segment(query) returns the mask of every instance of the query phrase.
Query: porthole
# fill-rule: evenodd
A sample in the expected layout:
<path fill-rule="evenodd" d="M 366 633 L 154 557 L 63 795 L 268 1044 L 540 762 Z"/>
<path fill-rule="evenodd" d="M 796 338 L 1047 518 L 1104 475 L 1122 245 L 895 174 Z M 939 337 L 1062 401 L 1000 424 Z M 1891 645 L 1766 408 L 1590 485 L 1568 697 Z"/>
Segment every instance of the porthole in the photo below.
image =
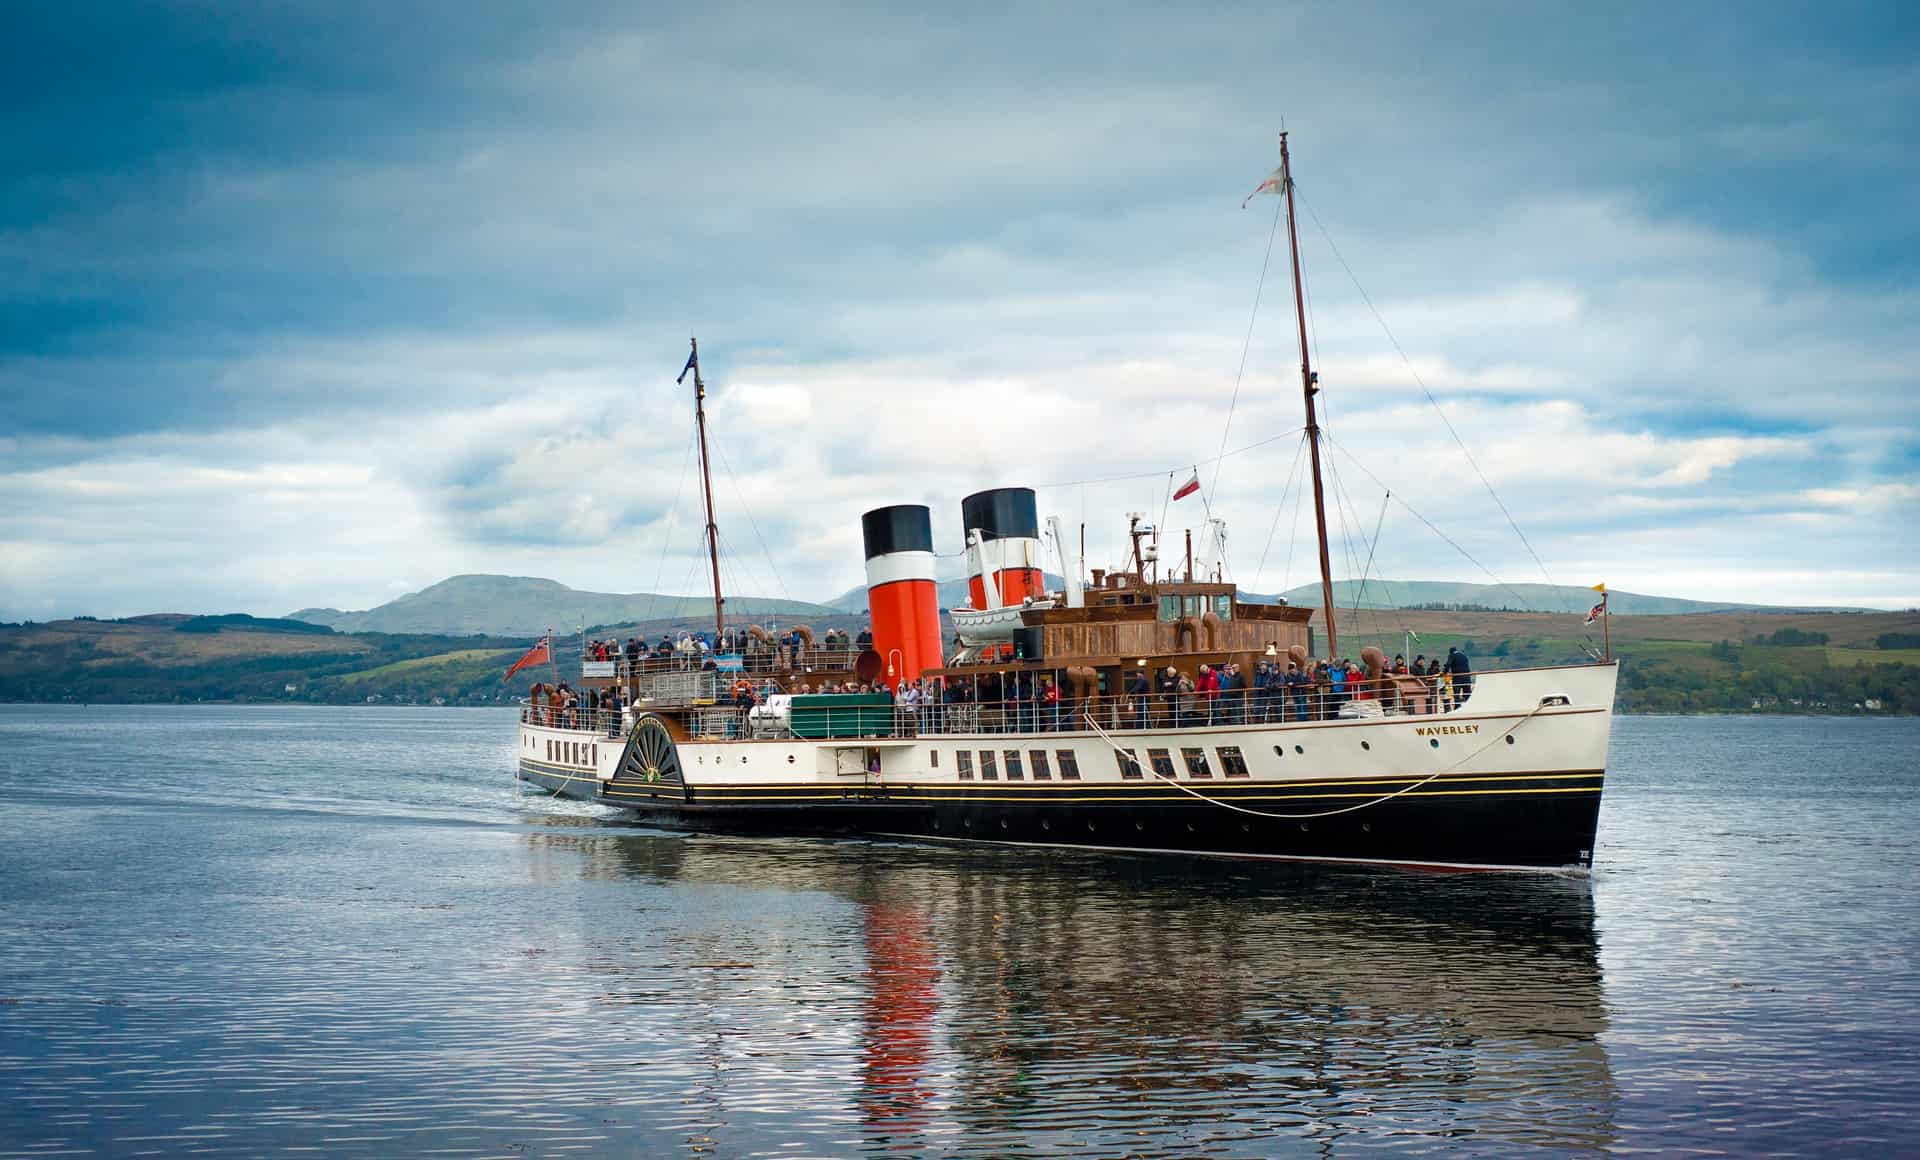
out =
<path fill-rule="evenodd" d="M 1136 820 L 1134 824 L 1136 831 L 1144 832 L 1144 823 L 1140 821 Z"/>
<path fill-rule="evenodd" d="M 1515 738 L 1510 734 L 1505 737 L 1506 744 L 1511 745 L 1515 744 Z"/>
<path fill-rule="evenodd" d="M 1051 827 L 1050 820 L 1043 819 L 1041 822 L 1041 828 L 1046 831 L 1050 831 Z"/>
<path fill-rule="evenodd" d="M 1000 827 L 1004 830 L 1010 827 L 1008 821 L 1004 816 L 1000 820 Z"/>
<path fill-rule="evenodd" d="M 746 764 L 748 759 L 746 755 L 742 754 L 740 760 L 742 764 Z"/>
<path fill-rule="evenodd" d="M 1371 828 L 1370 823 L 1362 822 L 1361 826 L 1362 832 L 1371 832 Z"/>
<path fill-rule="evenodd" d="M 787 762 L 791 764 L 795 763 L 795 756 L 790 753 L 787 757 Z"/>
<path fill-rule="evenodd" d="M 1086 827 L 1089 832 L 1095 831 L 1095 823 L 1090 820 L 1086 823 Z"/>
<path fill-rule="evenodd" d="M 1304 754 L 1304 749 L 1302 745 L 1296 744 L 1294 747 L 1296 754 Z"/>
<path fill-rule="evenodd" d="M 1276 756 L 1284 757 L 1285 749 L 1283 745 L 1276 744 L 1273 747 Z"/>
<path fill-rule="evenodd" d="M 1306 832 L 1310 829 L 1306 822 L 1301 822 L 1298 829 L 1302 832 Z"/>
<path fill-rule="evenodd" d="M 1429 740 L 1430 747 L 1436 749 L 1441 745 L 1437 738 Z"/>
<path fill-rule="evenodd" d="M 1370 751 L 1370 742 L 1362 740 L 1361 745 L 1361 749 Z"/>
<path fill-rule="evenodd" d="M 1250 832 L 1250 823 L 1243 822 L 1240 827 L 1243 832 Z"/>

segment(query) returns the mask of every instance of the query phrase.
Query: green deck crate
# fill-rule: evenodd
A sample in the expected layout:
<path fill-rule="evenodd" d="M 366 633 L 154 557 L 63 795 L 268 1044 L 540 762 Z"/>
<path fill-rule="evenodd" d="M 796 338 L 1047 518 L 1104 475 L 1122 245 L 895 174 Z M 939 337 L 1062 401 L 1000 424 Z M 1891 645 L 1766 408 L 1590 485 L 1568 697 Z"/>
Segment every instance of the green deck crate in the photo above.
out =
<path fill-rule="evenodd" d="M 884 694 L 804 694 L 791 697 L 789 727 L 796 736 L 812 739 L 891 735 L 894 731 L 894 705 L 891 696 Z"/>

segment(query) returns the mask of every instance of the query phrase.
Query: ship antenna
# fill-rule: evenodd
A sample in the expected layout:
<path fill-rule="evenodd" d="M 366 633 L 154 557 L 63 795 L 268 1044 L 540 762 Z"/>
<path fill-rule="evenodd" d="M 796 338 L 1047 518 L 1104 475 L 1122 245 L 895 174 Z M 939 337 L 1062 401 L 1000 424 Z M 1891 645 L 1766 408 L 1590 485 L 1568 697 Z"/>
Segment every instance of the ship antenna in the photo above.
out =
<path fill-rule="evenodd" d="M 1335 614 L 1320 454 L 1320 436 L 1314 398 L 1318 390 L 1317 375 L 1311 370 L 1301 276 L 1287 131 L 1280 134 L 1282 176 L 1284 188 L 1294 295 L 1296 307 L 1305 409 L 1305 430 L 1310 452 L 1314 504 L 1323 595 L 1323 605 L 1328 641 L 1326 655 L 1330 658 L 1338 656 Z"/>
<path fill-rule="evenodd" d="M 716 630 L 715 648 L 724 634 L 724 602 L 717 551 L 717 525 L 715 521 L 704 408 L 705 389 L 698 358 L 697 338 L 691 338 L 691 362 L 695 383 L 696 419 L 702 476 L 702 487 L 707 519 L 706 534 L 711 562 Z"/>

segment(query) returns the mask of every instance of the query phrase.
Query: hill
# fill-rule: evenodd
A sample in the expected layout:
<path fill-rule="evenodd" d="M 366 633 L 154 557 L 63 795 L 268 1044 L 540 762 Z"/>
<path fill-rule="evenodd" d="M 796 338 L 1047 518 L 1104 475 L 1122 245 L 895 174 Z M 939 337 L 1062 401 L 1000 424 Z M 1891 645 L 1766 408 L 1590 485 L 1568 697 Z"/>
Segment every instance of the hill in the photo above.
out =
<path fill-rule="evenodd" d="M 267 701 L 504 704 L 537 680 L 578 674 L 578 646 L 572 638 L 556 639 L 555 667 L 521 672 L 511 683 L 500 678 L 527 640 L 419 634 L 345 634 L 238 616 L 155 615 L 118 621 L 79 620 L 0 626 L 0 700 L 110 702 Z M 1615 616 L 1611 636 L 1622 665 L 1620 712 L 1920 713 L 1920 613 L 1734 613 Z M 1572 614 L 1362 610 L 1339 619 L 1341 652 L 1353 656 L 1366 644 L 1433 655 L 1461 645 L 1479 670 L 1582 660 L 1601 637 Z M 814 619 L 815 628 L 851 626 L 856 619 L 845 613 Z"/>
<path fill-rule="evenodd" d="M 1523 583 L 1503 585 L 1440 581 L 1372 580 L 1368 580 L 1361 608 L 1458 608 L 1481 611 L 1528 611 L 1584 614 L 1599 598 L 1590 587 Z M 1694 600 L 1613 590 L 1608 593 L 1610 611 L 1619 616 L 1658 616 L 1720 612 L 1866 612 L 1870 609 L 1821 607 L 1809 608 Z M 1289 604 L 1319 606 L 1322 596 L 1318 582 L 1294 587 L 1281 594 Z M 1342 579 L 1334 584 L 1336 603 L 1341 608 L 1354 608 L 1358 582 Z"/>
<path fill-rule="evenodd" d="M 326 626 L 343 633 L 417 633 L 451 635 L 483 634 L 508 637 L 536 638 L 551 629 L 560 634 L 588 626 L 700 617 L 712 611 L 710 599 L 642 593 L 620 594 L 576 590 L 550 579 L 473 574 L 456 576 L 363 612 L 311 607 L 287 614 L 287 619 Z M 777 615 L 784 619 L 828 615 L 834 610 L 807 602 L 733 596 L 727 600 L 727 612 L 740 616 Z"/>
<path fill-rule="evenodd" d="M 342 634 L 309 624 L 231 616 L 146 615 L 112 622 L 87 619 L 0 626 L 0 700 L 97 702 L 288 701 L 446 700 L 473 704 L 504 702 L 544 673 L 522 672 L 513 684 L 502 684 L 501 673 L 526 647 L 525 641 L 428 635 Z"/>

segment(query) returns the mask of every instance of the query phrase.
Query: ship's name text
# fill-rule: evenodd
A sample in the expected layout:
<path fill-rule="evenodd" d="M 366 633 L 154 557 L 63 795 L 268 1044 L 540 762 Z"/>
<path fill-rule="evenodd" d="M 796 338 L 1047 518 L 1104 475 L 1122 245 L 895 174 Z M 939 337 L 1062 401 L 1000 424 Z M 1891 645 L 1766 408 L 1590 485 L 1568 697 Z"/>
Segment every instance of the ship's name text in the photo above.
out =
<path fill-rule="evenodd" d="M 1480 726 L 1476 724 L 1462 724 L 1460 725 L 1445 725 L 1416 727 L 1416 734 L 1423 737 L 1446 735 L 1466 735 L 1477 734 L 1480 730 Z"/>

